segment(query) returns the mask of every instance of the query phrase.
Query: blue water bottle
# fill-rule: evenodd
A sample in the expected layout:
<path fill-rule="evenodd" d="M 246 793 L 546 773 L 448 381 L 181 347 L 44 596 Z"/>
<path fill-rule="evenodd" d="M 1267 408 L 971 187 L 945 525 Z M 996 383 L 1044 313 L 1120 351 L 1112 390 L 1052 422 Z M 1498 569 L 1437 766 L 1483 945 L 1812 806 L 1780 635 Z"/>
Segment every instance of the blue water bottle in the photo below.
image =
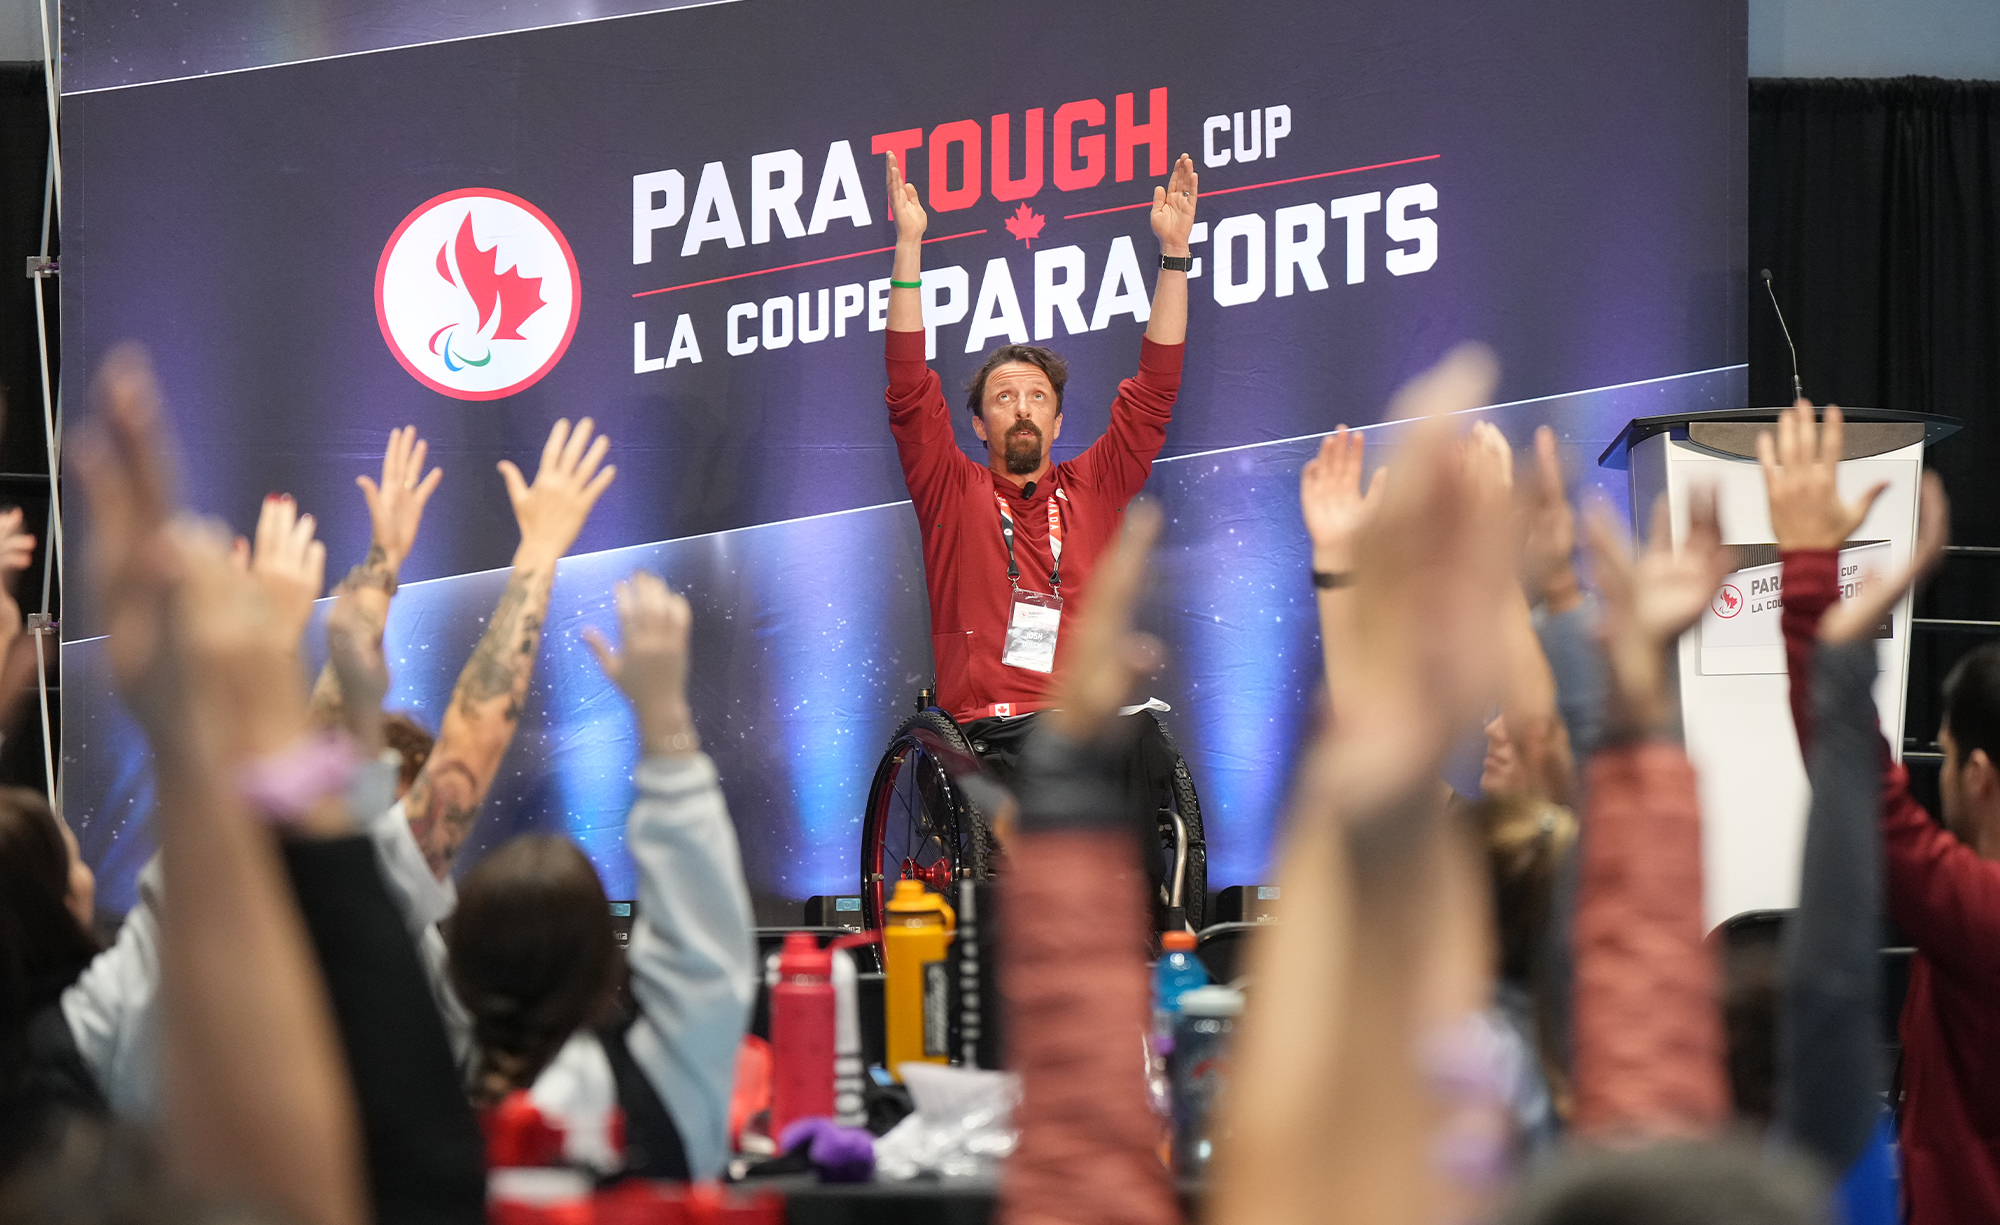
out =
<path fill-rule="evenodd" d="M 1210 981 L 1205 967 L 1196 954 L 1197 939 L 1194 933 L 1183 931 L 1167 931 L 1162 936 L 1162 952 L 1154 968 L 1153 1017 L 1153 1036 L 1156 1054 L 1163 1055 L 1171 1045 L 1176 1021 L 1179 1017 L 1181 997 L 1187 991 L 1207 985 Z"/>

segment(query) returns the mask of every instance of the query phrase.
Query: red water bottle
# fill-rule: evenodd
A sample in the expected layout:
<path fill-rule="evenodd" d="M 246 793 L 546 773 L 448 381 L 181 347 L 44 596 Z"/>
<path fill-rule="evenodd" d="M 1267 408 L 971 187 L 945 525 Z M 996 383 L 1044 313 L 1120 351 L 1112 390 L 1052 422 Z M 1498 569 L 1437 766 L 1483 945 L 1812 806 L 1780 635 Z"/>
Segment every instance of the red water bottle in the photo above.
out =
<path fill-rule="evenodd" d="M 771 994 L 770 1030 L 773 1059 L 773 1093 L 769 1134 L 776 1140 L 794 1120 L 834 1115 L 835 992 L 831 981 L 831 955 L 807 932 L 788 932 L 780 955 L 778 981 Z"/>

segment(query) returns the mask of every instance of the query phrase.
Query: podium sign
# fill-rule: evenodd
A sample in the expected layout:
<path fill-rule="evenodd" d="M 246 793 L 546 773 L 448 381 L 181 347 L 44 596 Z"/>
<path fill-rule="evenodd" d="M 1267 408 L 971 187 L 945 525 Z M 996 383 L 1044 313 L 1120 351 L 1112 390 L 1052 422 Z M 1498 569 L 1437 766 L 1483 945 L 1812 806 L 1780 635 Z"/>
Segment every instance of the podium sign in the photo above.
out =
<path fill-rule="evenodd" d="M 1717 491 L 1724 542 L 1738 550 L 1738 567 L 1723 582 L 1701 620 L 1682 637 L 1676 656 L 1683 736 L 1697 772 L 1704 827 L 1705 918 L 1710 927 L 1743 911 L 1795 906 L 1808 791 L 1791 715 L 1781 626 L 1782 576 L 1762 472 L 1755 457 L 1755 436 L 1774 428 L 1777 410 L 1767 409 L 1634 421 L 1599 462 L 1630 468 L 1633 522 L 1647 524 L 1657 498 L 1666 498 L 1676 544 L 1685 539 L 1691 493 L 1707 486 Z M 1856 498 L 1878 482 L 1888 486 L 1841 554 L 1842 596 L 1850 596 L 1870 574 L 1887 574 L 1906 562 L 1914 545 L 1918 494 L 1926 446 L 1956 430 L 1956 422 L 1913 414 L 1851 410 L 1837 482 L 1843 497 Z M 1900 758 L 1910 640 L 1910 596 L 1905 594 L 1876 632 L 1880 672 L 1874 690 L 1883 734 Z"/>

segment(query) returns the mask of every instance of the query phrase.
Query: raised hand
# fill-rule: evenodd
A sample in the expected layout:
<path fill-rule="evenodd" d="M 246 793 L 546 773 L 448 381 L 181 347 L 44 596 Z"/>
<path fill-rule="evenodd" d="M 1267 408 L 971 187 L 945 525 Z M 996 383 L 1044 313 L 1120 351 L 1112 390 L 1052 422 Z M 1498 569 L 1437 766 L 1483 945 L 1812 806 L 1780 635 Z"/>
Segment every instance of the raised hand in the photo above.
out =
<path fill-rule="evenodd" d="M 174 478 L 169 462 L 158 387 L 147 355 L 137 344 L 124 344 L 105 358 L 92 387 L 93 415 L 76 442 L 74 457 L 94 518 L 88 569 L 108 630 L 107 649 L 115 684 L 149 734 L 174 732 L 173 699 L 179 687 L 179 660 L 164 648 L 161 630 L 179 573 L 179 551 L 167 530 L 175 503 Z"/>
<path fill-rule="evenodd" d="M 23 531 L 23 512 L 19 507 L 0 513 L 0 653 L 4 653 L 7 647 L 22 630 L 23 619 L 20 607 L 13 593 L 14 580 L 31 564 L 36 541 L 34 536 Z"/>
<path fill-rule="evenodd" d="M 426 503 L 443 476 L 441 467 L 423 472 L 428 442 L 417 437 L 414 425 L 392 430 L 383 458 L 379 484 L 365 475 L 355 478 L 367 502 L 372 528 L 373 546 L 381 550 L 383 560 L 392 575 L 399 570 L 414 544 Z"/>
<path fill-rule="evenodd" d="M 1603 608 L 1599 629 L 1612 682 L 1613 715 L 1628 735 L 1663 731 L 1672 715 L 1665 685 L 1667 647 L 1696 622 L 1735 563 L 1734 551 L 1723 545 L 1714 489 L 1695 490 L 1691 496 L 1689 528 L 1681 549 L 1674 549 L 1665 499 L 1655 504 L 1649 542 L 1635 559 L 1618 513 L 1599 502 L 1587 517 L 1586 534 Z"/>
<path fill-rule="evenodd" d="M 1351 627 L 1355 650 L 1330 682 L 1339 734 L 1374 763 L 1367 773 L 1386 784 L 1406 785 L 1402 774 L 1430 769 L 1446 742 L 1487 706 L 1498 686 L 1498 613 L 1512 576 L 1508 516 L 1492 511 L 1494 458 L 1488 450 L 1483 467 L 1471 464 L 1447 422 L 1451 415 L 1487 402 L 1498 374 L 1490 352 L 1466 345 L 1400 391 L 1391 419 L 1422 418 L 1401 450 L 1382 507 L 1356 540 Z"/>
<path fill-rule="evenodd" d="M 340 710 L 345 729 L 365 748 L 375 752 L 382 746 L 382 702 L 388 688 L 389 678 L 381 643 L 381 628 L 356 587 L 342 585 L 327 619 L 328 667 L 336 677 L 341 697 Z"/>
<path fill-rule="evenodd" d="M 1898 600 L 1933 569 L 1942 557 L 1949 538 L 1949 504 L 1942 481 L 1935 472 L 1927 471 L 1923 476 L 1918 507 L 1919 525 L 1912 557 L 1900 571 L 1889 575 L 1868 575 L 1856 595 L 1833 604 L 1823 613 L 1818 630 L 1821 640 L 1831 643 L 1850 641 L 1871 633 Z"/>
<path fill-rule="evenodd" d="M 304 679 L 295 662 L 303 620 L 298 614 L 297 584 L 288 579 L 274 586 L 254 558 L 249 574 L 231 563 L 229 534 L 214 523 L 182 517 L 168 529 L 180 566 L 173 607 L 165 629 L 173 648 L 184 656 L 186 688 L 182 700 L 185 716 L 202 735 L 202 743 L 220 751 L 225 759 L 261 756 L 285 748 L 304 734 L 306 710 Z M 310 550 L 295 548 L 295 532 L 281 539 L 277 553 L 294 560 Z M 302 602 L 309 616 L 311 597 Z"/>
<path fill-rule="evenodd" d="M 1155 638 L 1132 630 L 1133 617 L 1149 571 L 1149 557 L 1162 529 L 1162 514 L 1155 503 L 1140 500 L 1127 509 L 1122 533 L 1114 549 L 1099 562 L 1092 576 L 1090 600 L 1074 627 L 1057 683 L 1058 706 L 1045 716 L 1053 729 L 1072 742 L 1085 743 L 1098 737 L 1129 698 L 1135 680 L 1158 669 L 1163 649 Z"/>
<path fill-rule="evenodd" d="M 289 634 L 289 640 L 296 649 L 311 618 L 312 606 L 324 588 L 325 546 L 314 537 L 317 522 L 311 514 L 300 514 L 290 495 L 269 495 L 262 504 L 248 570 L 262 590 L 281 631 Z"/>
<path fill-rule="evenodd" d="M 1362 492 L 1366 439 L 1365 434 L 1342 425 L 1322 442 L 1319 452 L 1301 471 L 1300 496 L 1302 512 L 1313 549 L 1313 569 L 1338 575 L 1352 568 L 1355 536 L 1367 526 L 1383 502 L 1387 467 L 1379 468 Z"/>
<path fill-rule="evenodd" d="M 887 191 L 891 212 L 896 224 L 898 244 L 919 242 L 927 227 L 927 214 L 920 201 L 916 186 L 906 182 L 896 154 L 891 152 L 886 155 Z"/>
<path fill-rule="evenodd" d="M 1189 251 L 1189 241 L 1198 203 L 1199 179 L 1190 155 L 1184 154 L 1174 163 L 1168 185 L 1156 186 L 1150 216 L 1152 228 L 1159 240 L 1163 254 L 1170 256 L 1186 256 Z"/>
<path fill-rule="evenodd" d="M 528 484 L 512 461 L 502 460 L 497 466 L 506 484 L 521 533 L 520 555 L 551 565 L 568 551 L 583 527 L 596 501 L 615 476 L 615 466 L 600 466 L 609 447 L 609 438 L 600 434 L 592 441 L 593 421 L 585 417 L 572 429 L 568 419 L 558 420 L 548 436 L 533 485 Z"/>
<path fill-rule="evenodd" d="M 1553 613 L 1565 612 L 1581 603 L 1581 589 L 1576 578 L 1573 559 L 1576 546 L 1575 515 L 1566 494 L 1555 433 L 1546 425 L 1534 432 L 1535 466 L 1532 477 L 1518 485 L 1524 506 L 1522 584 L 1531 603 L 1545 603 Z"/>
<path fill-rule="evenodd" d="M 622 650 L 615 650 L 596 628 L 586 628 L 582 634 L 608 678 L 624 692 L 634 709 L 645 757 L 691 752 L 697 747 L 686 690 L 692 613 L 687 600 L 649 572 L 639 571 L 615 588 L 615 603 L 619 615 Z"/>
<path fill-rule="evenodd" d="M 1812 405 L 1803 399 L 1780 415 L 1774 440 L 1771 431 L 1757 436 L 1758 459 L 1766 477 L 1772 526 L 1781 550 L 1836 549 L 1858 528 L 1888 482 L 1879 482 L 1854 502 L 1846 502 L 1839 496 L 1836 473 L 1843 446 L 1843 415 L 1837 405 L 1827 405 L 1824 426 L 1815 424 Z"/>

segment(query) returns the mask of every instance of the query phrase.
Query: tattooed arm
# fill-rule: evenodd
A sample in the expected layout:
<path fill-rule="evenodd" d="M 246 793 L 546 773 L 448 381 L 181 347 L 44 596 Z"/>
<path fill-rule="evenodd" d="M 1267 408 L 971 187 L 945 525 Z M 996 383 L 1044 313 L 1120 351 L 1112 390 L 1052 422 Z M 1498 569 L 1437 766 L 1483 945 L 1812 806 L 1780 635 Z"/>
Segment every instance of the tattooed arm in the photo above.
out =
<path fill-rule="evenodd" d="M 586 417 L 572 431 L 568 420 L 558 420 L 548 439 L 534 483 L 529 485 L 513 462 L 499 464 L 522 533 L 512 572 L 485 633 L 460 676 L 433 751 L 404 800 L 414 835 L 435 874 L 444 878 L 464 841 L 518 726 L 544 624 L 556 565 L 580 532 L 594 503 L 615 476 L 615 467 L 601 465 L 609 444 L 602 434 L 592 441 L 592 422 Z"/>
<path fill-rule="evenodd" d="M 339 587 L 356 593 L 356 620 L 370 632 L 379 647 L 401 564 L 414 544 L 426 502 L 442 477 L 441 467 L 423 473 L 428 442 L 417 437 L 413 425 L 392 431 L 382 462 L 380 485 L 364 475 L 355 479 L 367 502 L 372 528 L 371 546 L 364 561 L 350 571 Z M 330 661 L 318 678 L 311 697 L 310 718 L 316 727 L 334 727 L 342 719 L 340 686 Z"/>

